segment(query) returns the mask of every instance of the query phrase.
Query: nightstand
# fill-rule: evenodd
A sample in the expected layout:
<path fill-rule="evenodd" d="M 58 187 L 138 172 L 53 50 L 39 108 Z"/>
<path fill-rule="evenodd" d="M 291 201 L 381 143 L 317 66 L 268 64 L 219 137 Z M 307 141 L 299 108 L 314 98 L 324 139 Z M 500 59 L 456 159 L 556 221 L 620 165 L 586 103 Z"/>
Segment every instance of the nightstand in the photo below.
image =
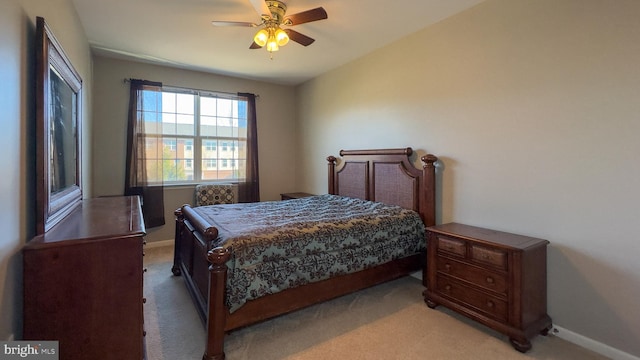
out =
<path fill-rule="evenodd" d="M 430 308 L 442 305 L 498 331 L 507 335 L 513 347 L 520 352 L 525 352 L 532 348 L 530 339 L 539 333 L 546 336 L 552 325 L 552 320 L 547 314 L 546 247 L 549 242 L 545 240 L 454 223 L 427 228 L 427 288 L 423 293 L 425 301 Z"/>
<path fill-rule="evenodd" d="M 292 193 L 284 193 L 280 194 L 281 196 L 281 200 L 285 200 L 296 199 L 313 196 L 316 196 L 313 194 L 302 192 L 294 192 Z"/>

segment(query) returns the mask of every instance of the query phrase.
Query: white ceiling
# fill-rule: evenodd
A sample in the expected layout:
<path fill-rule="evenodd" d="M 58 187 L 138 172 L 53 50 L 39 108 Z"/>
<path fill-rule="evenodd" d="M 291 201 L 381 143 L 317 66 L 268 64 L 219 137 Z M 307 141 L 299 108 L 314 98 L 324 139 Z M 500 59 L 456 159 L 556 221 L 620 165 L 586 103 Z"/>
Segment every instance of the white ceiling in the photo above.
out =
<path fill-rule="evenodd" d="M 306 48 L 292 41 L 273 54 L 273 60 L 265 49 L 249 50 L 256 28 L 247 27 L 213 27 L 211 20 L 260 22 L 260 17 L 249 0 L 73 0 L 92 48 L 97 55 L 123 58 L 282 84 L 298 84 L 353 60 L 394 41 L 477 4 L 484 0 L 284 0 L 289 15 L 321 6 L 328 12 L 328 19 L 294 26 L 295 30 L 317 40 Z"/>

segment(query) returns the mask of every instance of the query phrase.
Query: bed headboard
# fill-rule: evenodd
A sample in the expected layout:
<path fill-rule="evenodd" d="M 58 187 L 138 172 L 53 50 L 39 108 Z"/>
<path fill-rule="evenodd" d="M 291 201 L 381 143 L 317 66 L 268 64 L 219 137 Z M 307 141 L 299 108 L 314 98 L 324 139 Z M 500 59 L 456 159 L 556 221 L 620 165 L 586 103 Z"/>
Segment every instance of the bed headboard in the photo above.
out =
<path fill-rule="evenodd" d="M 346 196 L 396 205 L 413 210 L 419 213 L 426 227 L 435 225 L 435 168 L 434 164 L 437 160 L 436 156 L 430 154 L 420 157 L 424 165 L 422 170 L 415 168 L 409 159 L 413 152 L 412 147 L 397 149 L 340 150 L 341 159 L 340 164 L 336 166 L 337 158 L 331 155 L 327 158 L 329 170 L 329 194 Z"/>

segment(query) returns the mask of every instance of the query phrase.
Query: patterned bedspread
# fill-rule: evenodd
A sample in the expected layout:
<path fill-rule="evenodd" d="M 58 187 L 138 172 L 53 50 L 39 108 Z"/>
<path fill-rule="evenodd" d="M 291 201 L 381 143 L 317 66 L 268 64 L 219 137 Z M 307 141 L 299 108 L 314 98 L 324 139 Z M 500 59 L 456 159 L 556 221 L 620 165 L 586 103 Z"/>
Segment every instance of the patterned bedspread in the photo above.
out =
<path fill-rule="evenodd" d="M 332 195 L 322 195 L 292 200 L 197 207 L 192 208 L 219 230 L 219 238 L 211 244 L 211 248 L 219 246 L 232 248 L 232 257 L 228 263 L 227 304 L 231 312 L 241 307 L 246 301 L 301 285 L 326 279 L 336 275 L 350 273 L 420 252 L 425 249 L 425 235 L 423 223 L 416 212 L 391 205 Z"/>

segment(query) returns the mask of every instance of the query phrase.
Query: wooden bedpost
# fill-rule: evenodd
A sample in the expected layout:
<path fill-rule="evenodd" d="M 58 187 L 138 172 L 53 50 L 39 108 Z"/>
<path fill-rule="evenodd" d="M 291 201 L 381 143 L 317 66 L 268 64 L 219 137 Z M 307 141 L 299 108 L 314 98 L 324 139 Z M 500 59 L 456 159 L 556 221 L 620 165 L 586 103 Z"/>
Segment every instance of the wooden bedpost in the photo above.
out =
<path fill-rule="evenodd" d="M 423 167 L 424 197 L 426 208 L 424 222 L 426 226 L 432 226 L 436 224 L 435 217 L 436 219 L 436 185 L 435 162 L 439 159 L 434 155 L 428 154 L 421 157 L 421 161 L 424 163 Z"/>
<path fill-rule="evenodd" d="M 336 157 L 332 156 L 328 156 L 327 158 L 328 164 L 328 193 L 334 195 L 336 195 L 335 181 L 335 173 Z"/>
<path fill-rule="evenodd" d="M 211 264 L 209 268 L 210 275 L 208 312 L 207 317 L 207 332 L 206 349 L 202 360 L 221 360 L 225 359 L 224 348 L 224 342 L 226 317 L 227 311 L 225 302 L 226 296 L 227 268 L 226 263 L 230 257 L 230 250 L 221 247 L 217 247 L 209 251 L 207 255 L 208 260 Z"/>
<path fill-rule="evenodd" d="M 181 239 L 182 231 L 184 224 L 184 217 L 182 213 L 181 208 L 179 208 L 174 211 L 176 226 L 175 224 L 174 258 L 174 262 L 172 268 L 172 273 L 176 276 L 181 276 L 180 261 L 180 245 L 183 240 Z"/>

